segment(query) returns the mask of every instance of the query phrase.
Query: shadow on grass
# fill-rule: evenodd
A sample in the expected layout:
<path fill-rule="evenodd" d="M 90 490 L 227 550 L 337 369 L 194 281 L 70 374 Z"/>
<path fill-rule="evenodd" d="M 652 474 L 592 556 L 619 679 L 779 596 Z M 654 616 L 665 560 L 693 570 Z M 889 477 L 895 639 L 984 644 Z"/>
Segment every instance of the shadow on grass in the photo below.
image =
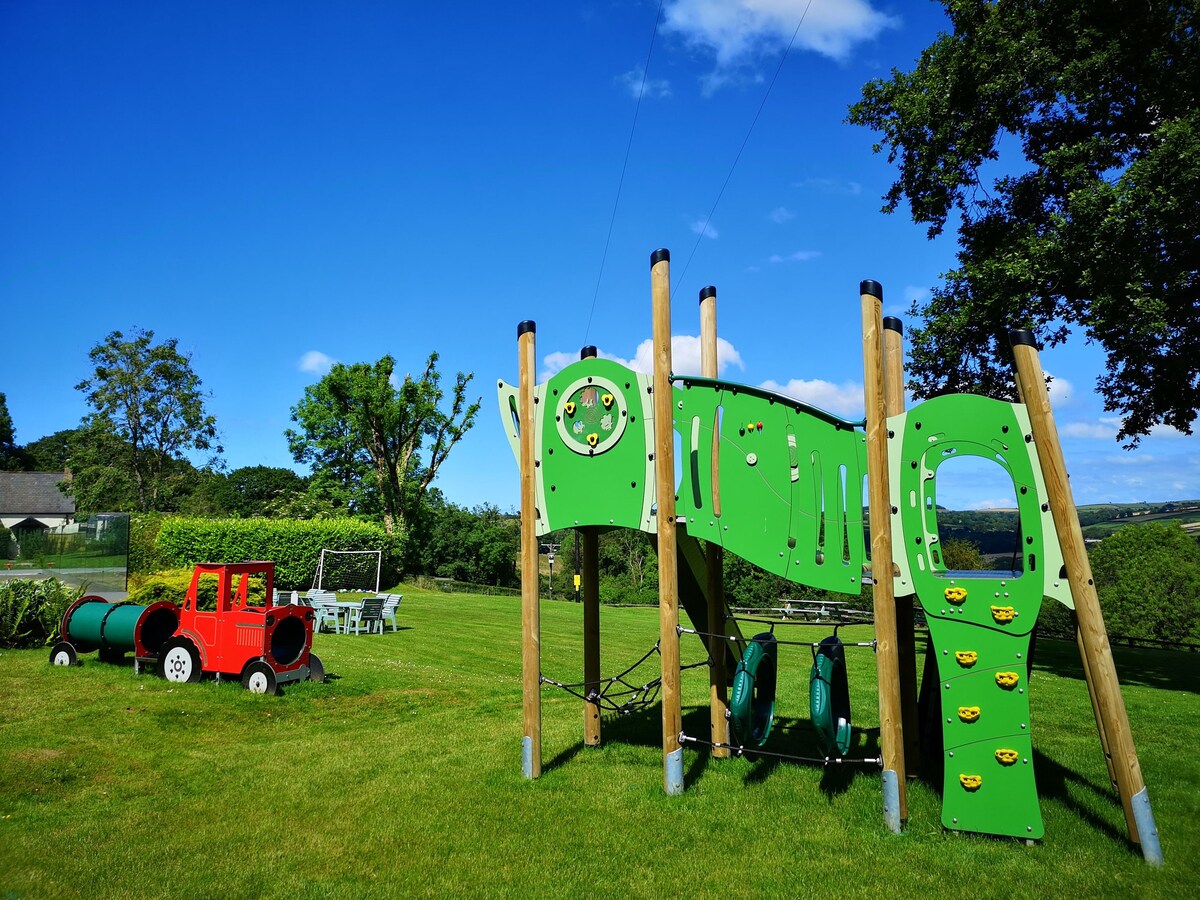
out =
<path fill-rule="evenodd" d="M 1107 806 L 1116 810 L 1116 816 L 1123 825 L 1124 816 L 1119 795 L 1106 783 L 1100 784 L 1063 765 L 1035 748 L 1033 752 L 1036 785 L 1039 798 L 1044 799 L 1051 798 L 1056 800 L 1090 826 L 1110 838 L 1124 845 L 1130 845 L 1129 838 L 1121 826 L 1114 825 L 1110 817 L 1100 816 L 1094 809 L 1071 796 L 1070 784 L 1085 789 Z"/>
<path fill-rule="evenodd" d="M 1166 690 L 1200 693 L 1200 654 L 1183 651 L 1161 650 L 1113 646 L 1112 651 L 1118 678 L 1122 685 L 1149 687 Z M 1077 643 L 1046 637 L 1038 637 L 1032 669 L 1082 681 L 1084 676 Z"/>

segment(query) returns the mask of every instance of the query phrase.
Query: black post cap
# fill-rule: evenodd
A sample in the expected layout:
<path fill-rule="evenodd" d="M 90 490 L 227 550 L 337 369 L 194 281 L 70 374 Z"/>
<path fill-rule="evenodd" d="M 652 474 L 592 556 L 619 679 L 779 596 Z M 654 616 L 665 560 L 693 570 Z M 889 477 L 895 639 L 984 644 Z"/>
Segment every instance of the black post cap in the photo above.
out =
<path fill-rule="evenodd" d="M 593 345 L 588 345 L 581 348 L 580 355 L 580 359 L 588 359 L 597 357 L 598 353 L 597 347 Z"/>
<path fill-rule="evenodd" d="M 710 285 L 701 289 L 699 293 L 699 300 L 702 304 L 704 300 L 715 297 L 717 293 L 717 290 L 715 286 Z"/>
<path fill-rule="evenodd" d="M 527 333 L 536 333 L 536 323 L 532 320 L 526 320 L 519 323 L 517 327 L 517 335 L 518 339 L 523 335 Z"/>
<path fill-rule="evenodd" d="M 1031 330 L 1023 329 L 1011 329 L 1009 332 L 1010 345 L 1014 347 L 1020 345 L 1030 346 L 1037 349 L 1037 342 L 1034 334 Z"/>
<path fill-rule="evenodd" d="M 660 248 L 653 252 L 650 257 L 650 263 L 652 267 L 663 261 L 670 261 L 670 252 L 666 249 Z"/>
<path fill-rule="evenodd" d="M 888 316 L 883 318 L 883 326 L 885 330 L 893 331 L 903 336 L 903 322 L 897 317 Z"/>
<path fill-rule="evenodd" d="M 881 300 L 883 299 L 883 289 L 881 284 L 873 280 L 864 280 L 860 282 L 860 295 L 865 294 L 872 296 Z"/>

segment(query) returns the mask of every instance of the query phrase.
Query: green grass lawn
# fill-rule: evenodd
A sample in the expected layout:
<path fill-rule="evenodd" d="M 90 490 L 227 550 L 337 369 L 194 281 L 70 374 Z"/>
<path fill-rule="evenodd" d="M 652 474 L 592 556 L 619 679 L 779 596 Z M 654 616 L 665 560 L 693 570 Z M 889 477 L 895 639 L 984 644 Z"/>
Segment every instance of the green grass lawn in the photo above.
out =
<path fill-rule="evenodd" d="M 1041 641 L 1031 688 L 1034 735 L 1046 839 L 1038 845 L 943 831 L 936 792 L 920 782 L 909 786 L 909 822 L 901 837 L 884 829 L 878 770 L 747 759 L 708 761 L 699 751 L 685 750 L 686 792 L 677 798 L 664 796 L 659 710 L 604 720 L 604 747 L 583 748 L 581 702 L 551 687 L 544 690 L 544 775 L 532 783 L 521 778 L 520 600 L 403 590 L 400 631 L 379 636 L 318 635 L 315 647 L 335 681 L 292 685 L 279 697 L 250 695 L 237 684 L 176 685 L 86 656 L 83 668 L 52 668 L 44 651 L 0 651 L 0 897 L 320 897 L 480 895 L 526 897 L 858 897 L 1195 896 L 1200 890 L 1200 657 L 1190 654 L 1117 650 L 1117 661 L 1167 863 L 1151 870 L 1127 844 L 1121 808 L 1109 786 L 1074 645 Z M 778 717 L 770 749 L 816 755 L 806 713 L 808 650 L 782 648 Z M 575 682 L 581 670 L 581 606 L 562 602 L 543 604 L 543 670 L 548 677 Z M 639 658 L 657 639 L 657 610 L 603 609 L 603 669 L 612 674 Z M 858 756 L 878 752 L 874 660 L 869 650 L 849 650 Z M 707 735 L 707 677 L 699 668 L 684 673 L 684 723 L 688 734 Z M 684 635 L 683 661 L 700 658 L 699 641 Z M 649 680 L 658 668 L 656 657 L 633 679 Z M 870 636 L 867 629 L 850 629 L 847 640 Z"/>

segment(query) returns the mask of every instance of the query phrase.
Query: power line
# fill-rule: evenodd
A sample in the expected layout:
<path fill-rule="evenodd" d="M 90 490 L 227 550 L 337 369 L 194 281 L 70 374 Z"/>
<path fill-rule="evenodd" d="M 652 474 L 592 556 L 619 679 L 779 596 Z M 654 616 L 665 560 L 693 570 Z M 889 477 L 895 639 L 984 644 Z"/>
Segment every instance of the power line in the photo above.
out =
<path fill-rule="evenodd" d="M 672 293 L 676 293 L 685 276 L 698 247 L 708 229 L 716 209 L 729 183 L 762 112 L 812 4 L 812 0 L 809 0 L 778 65 L 732 164 L 702 226 L 699 230 L 696 241 L 673 288 Z"/>
<path fill-rule="evenodd" d="M 660 20 L 663 0 L 659 0 L 643 71 L 641 84 L 638 93 L 637 100 L 611 216 L 591 306 L 587 322 L 583 343 L 586 345 L 602 279 L 616 216 L 618 209 L 641 104 L 647 84 L 649 68 Z"/>

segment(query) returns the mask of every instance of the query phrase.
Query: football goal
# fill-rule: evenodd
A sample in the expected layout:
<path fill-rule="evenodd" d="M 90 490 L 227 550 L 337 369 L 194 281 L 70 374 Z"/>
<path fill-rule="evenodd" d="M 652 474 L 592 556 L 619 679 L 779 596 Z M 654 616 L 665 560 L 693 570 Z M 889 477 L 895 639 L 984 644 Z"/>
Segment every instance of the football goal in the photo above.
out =
<path fill-rule="evenodd" d="M 331 591 L 345 591 L 378 593 L 382 554 L 380 550 L 355 551 L 341 551 L 322 549 L 314 578 L 313 589 Z"/>

